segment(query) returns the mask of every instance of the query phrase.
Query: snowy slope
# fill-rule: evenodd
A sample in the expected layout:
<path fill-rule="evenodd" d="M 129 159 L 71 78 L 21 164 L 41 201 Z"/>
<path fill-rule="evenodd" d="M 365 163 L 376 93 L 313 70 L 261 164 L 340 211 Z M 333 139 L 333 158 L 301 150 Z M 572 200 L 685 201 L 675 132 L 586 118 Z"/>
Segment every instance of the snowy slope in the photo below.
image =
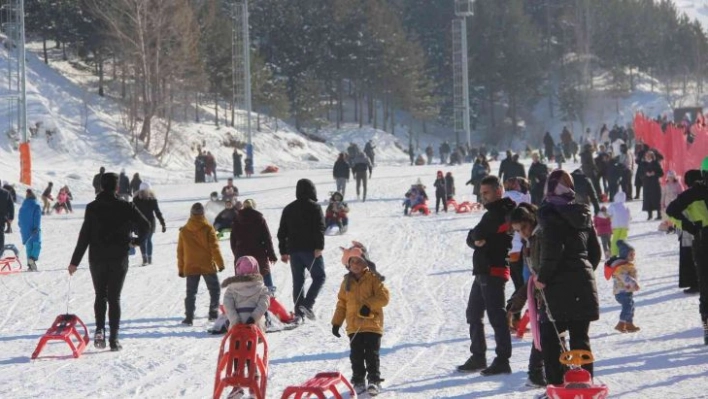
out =
<path fill-rule="evenodd" d="M 330 323 L 343 270 L 339 248 L 354 238 L 367 244 L 391 292 L 381 353 L 381 364 L 387 398 L 529 398 L 536 392 L 523 387 L 531 340 L 513 340 L 512 375 L 489 377 L 456 374 L 453 369 L 468 357 L 469 340 L 464 311 L 471 282 L 471 252 L 464 243 L 468 229 L 475 224 L 481 215 L 440 214 L 427 217 L 402 217 L 401 196 L 418 177 L 431 186 L 438 165 L 419 167 L 381 166 L 373 176 L 367 203 L 352 202 L 351 225 L 348 235 L 327 238 L 324 256 L 328 277 L 315 308 L 318 319 L 295 330 L 268 335 L 271 356 L 268 398 L 279 398 L 285 386 L 302 382 L 319 371 L 338 370 L 350 375 L 348 341 L 331 336 Z M 155 236 L 154 266 L 130 268 L 123 294 L 122 353 L 111 353 L 89 347 L 80 359 L 67 358 L 68 348 L 60 344 L 50 345 L 38 361 L 28 359 L 38 340 L 55 316 L 66 311 L 69 280 L 66 269 L 82 218 L 83 206 L 93 195 L 85 190 L 77 192 L 77 214 L 45 217 L 40 272 L 0 276 L 0 394 L 0 398 L 210 398 L 220 338 L 205 334 L 208 296 L 203 284 L 197 299 L 197 318 L 194 328 L 178 325 L 183 316 L 184 280 L 177 277 L 175 256 L 178 228 L 185 223 L 191 203 L 220 187 L 216 184 L 193 185 L 173 182 L 155 187 L 169 229 Z M 643 331 L 623 336 L 612 329 L 618 319 L 619 305 L 615 302 L 610 284 L 597 272 L 602 312 L 601 319 L 590 327 L 598 381 L 608 384 L 614 398 L 708 398 L 708 372 L 695 296 L 687 296 L 677 289 L 678 242 L 675 236 L 656 232 L 656 222 L 645 222 L 639 201 L 629 204 L 634 214 L 629 241 L 637 248 L 641 290 L 636 297 L 636 322 Z M 294 171 L 237 181 L 244 198 L 255 198 L 275 235 L 282 207 L 294 198 L 294 181 L 305 176 L 314 180 L 321 196 L 335 187 L 328 170 Z M 85 320 L 93 331 L 93 289 L 85 260 L 71 282 L 69 310 Z M 291 277 L 287 266 L 279 262 L 273 269 L 280 300 L 291 307 Z M 471 189 L 464 186 L 469 166 L 448 168 L 457 178 L 458 198 L 471 199 Z M 229 265 L 234 260 L 227 242 L 222 242 L 222 250 Z M 488 328 L 489 360 L 493 357 L 494 341 Z M 6 240 L 20 246 L 18 233 L 13 233 Z M 219 279 L 234 273 L 231 265 Z M 347 197 L 351 198 L 354 189 L 350 184 Z"/>

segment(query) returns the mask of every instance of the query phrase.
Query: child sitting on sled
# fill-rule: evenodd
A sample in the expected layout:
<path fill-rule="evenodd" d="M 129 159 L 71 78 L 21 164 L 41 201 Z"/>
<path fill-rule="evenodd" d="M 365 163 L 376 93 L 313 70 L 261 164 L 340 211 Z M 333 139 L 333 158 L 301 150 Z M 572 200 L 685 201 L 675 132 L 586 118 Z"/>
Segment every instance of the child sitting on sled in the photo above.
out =
<path fill-rule="evenodd" d="M 637 272 L 634 264 L 635 256 L 635 251 L 633 247 L 623 240 L 619 240 L 616 245 L 619 249 L 619 255 L 611 257 L 605 265 L 605 275 L 606 279 L 614 278 L 613 292 L 617 301 L 622 306 L 619 321 L 615 328 L 618 332 L 627 333 L 636 332 L 641 329 L 633 324 L 634 312 L 634 306 L 633 293 L 640 289 L 637 279 Z"/>
<path fill-rule="evenodd" d="M 426 204 L 428 197 L 425 191 L 425 187 L 419 179 L 418 179 L 417 183 L 411 186 L 411 188 L 406 192 L 405 196 L 406 198 L 403 203 L 404 207 L 404 215 L 408 215 L 410 210 L 416 207 L 417 205 Z"/>
<path fill-rule="evenodd" d="M 343 195 L 339 192 L 334 192 L 331 197 L 325 213 L 325 218 L 326 228 L 328 229 L 334 226 L 338 226 L 340 234 L 346 232 L 348 225 L 348 216 L 349 211 L 348 204 L 343 201 Z"/>
<path fill-rule="evenodd" d="M 340 329 L 346 320 L 346 330 L 350 343 L 350 358 L 352 366 L 352 376 L 351 381 L 357 394 L 367 391 L 372 396 L 377 395 L 380 390 L 381 379 L 379 364 L 379 353 L 384 326 L 383 308 L 389 303 L 389 292 L 382 282 L 375 274 L 371 272 L 360 248 L 354 247 L 343 252 L 342 262 L 348 270 L 340 286 L 336 308 L 332 320 L 332 333 L 335 337 L 340 338 Z M 368 380 L 368 387 L 365 383 L 365 376 Z"/>

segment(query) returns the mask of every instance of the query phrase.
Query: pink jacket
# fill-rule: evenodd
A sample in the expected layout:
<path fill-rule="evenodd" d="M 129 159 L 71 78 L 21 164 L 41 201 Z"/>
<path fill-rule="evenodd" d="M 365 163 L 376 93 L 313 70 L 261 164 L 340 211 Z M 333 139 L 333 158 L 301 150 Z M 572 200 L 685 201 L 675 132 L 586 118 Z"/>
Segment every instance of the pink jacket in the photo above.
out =
<path fill-rule="evenodd" d="M 599 214 L 594 217 L 594 223 L 597 235 L 611 235 L 612 233 L 611 219 L 609 217 Z"/>

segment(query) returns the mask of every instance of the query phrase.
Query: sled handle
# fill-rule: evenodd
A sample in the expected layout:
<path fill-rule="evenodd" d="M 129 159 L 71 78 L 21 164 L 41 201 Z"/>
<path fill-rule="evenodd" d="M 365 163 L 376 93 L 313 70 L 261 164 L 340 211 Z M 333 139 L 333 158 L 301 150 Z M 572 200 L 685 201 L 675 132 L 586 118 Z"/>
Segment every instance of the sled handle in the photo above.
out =
<path fill-rule="evenodd" d="M 592 363 L 594 362 L 594 358 L 592 353 L 587 350 L 570 350 L 561 354 L 559 359 L 561 364 L 569 366 L 580 366 Z"/>

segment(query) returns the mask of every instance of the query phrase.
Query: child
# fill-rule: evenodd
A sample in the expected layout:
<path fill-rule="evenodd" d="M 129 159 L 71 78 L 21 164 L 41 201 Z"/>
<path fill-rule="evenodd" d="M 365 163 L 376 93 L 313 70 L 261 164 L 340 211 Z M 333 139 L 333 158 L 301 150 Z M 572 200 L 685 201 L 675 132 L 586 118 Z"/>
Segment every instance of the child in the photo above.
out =
<path fill-rule="evenodd" d="M 428 199 L 428 197 L 425 191 L 425 187 L 420 181 L 420 179 L 418 179 L 417 183 L 411 186 L 411 188 L 407 191 L 405 195 L 406 199 L 403 204 L 404 206 L 404 215 L 408 215 L 408 211 L 413 208 L 417 205 L 421 204 L 425 204 Z"/>
<path fill-rule="evenodd" d="M 338 226 L 340 234 L 345 233 L 348 227 L 348 218 L 347 216 L 349 211 L 348 204 L 343 201 L 343 195 L 338 192 L 334 192 L 330 198 L 330 202 L 325 213 L 325 218 L 327 229 L 334 225 Z"/>
<path fill-rule="evenodd" d="M 614 197 L 614 201 L 609 206 L 607 212 L 611 219 L 612 234 L 611 243 L 611 255 L 616 256 L 619 254 L 617 246 L 617 241 L 624 240 L 628 237 L 628 233 L 629 223 L 631 219 L 629 208 L 625 205 L 626 195 L 624 192 L 620 191 Z"/>
<path fill-rule="evenodd" d="M 221 287 L 226 289 L 223 302 L 230 328 L 240 324 L 256 325 L 262 332 L 266 332 L 265 318 L 270 302 L 270 294 L 259 271 L 258 261 L 253 256 L 243 256 L 237 259 L 235 267 L 237 275 L 225 279 Z M 246 392 L 242 387 L 235 386 L 227 398 L 232 399 L 244 397 Z M 239 367 L 236 363 L 234 367 Z"/>
<path fill-rule="evenodd" d="M 447 212 L 447 194 L 446 181 L 443 175 L 443 171 L 437 171 L 436 179 L 434 183 L 436 199 L 436 215 L 439 211 L 441 201 L 442 203 L 444 212 Z"/>
<path fill-rule="evenodd" d="M 385 276 L 378 272 L 376 264 L 371 260 L 367 248 L 363 244 L 357 241 L 353 240 L 352 242 L 352 246 L 348 249 L 341 247 L 342 251 L 350 250 L 354 248 L 358 248 L 362 253 L 362 257 L 367 263 L 369 270 L 378 277 L 382 282 L 385 281 Z"/>
<path fill-rule="evenodd" d="M 339 330 L 346 319 L 346 331 L 350 341 L 350 357 L 353 372 L 351 381 L 357 394 L 367 391 L 372 397 L 380 392 L 380 384 L 383 380 L 380 375 L 379 360 L 379 353 L 383 328 L 383 309 L 389 302 L 389 292 L 378 277 L 370 271 L 361 249 L 355 247 L 344 251 L 342 262 L 349 271 L 345 276 L 340 286 L 336 308 L 332 321 L 332 332 L 335 337 L 341 337 Z M 368 376 L 368 388 L 364 383 L 364 378 Z"/>
<path fill-rule="evenodd" d="M 54 211 L 55 210 L 57 214 L 64 210 L 64 212 L 68 213 L 68 207 L 67 203 L 69 199 L 68 200 L 68 195 L 64 188 L 61 188 L 58 193 L 54 207 Z"/>
<path fill-rule="evenodd" d="M 594 216 L 594 223 L 596 230 L 598 236 L 600 237 L 604 255 L 607 260 L 610 256 L 610 244 L 612 236 L 612 222 L 605 206 L 603 205 L 600 209 L 598 215 Z"/>
<path fill-rule="evenodd" d="M 618 240 L 617 245 L 619 248 L 619 255 L 609 259 L 605 265 L 605 276 L 608 280 L 612 276 L 614 280 L 613 292 L 617 301 L 622 306 L 619 323 L 614 328 L 620 332 L 636 332 L 641 329 L 633 324 L 634 310 L 634 306 L 633 293 L 640 289 L 637 279 L 637 273 L 634 265 L 635 255 L 635 249 L 623 240 Z"/>
<path fill-rule="evenodd" d="M 25 199 L 19 211 L 18 218 L 18 223 L 20 228 L 21 236 L 23 242 L 26 250 L 29 271 L 37 271 L 36 260 L 37 262 L 41 249 L 41 218 L 42 214 L 40 206 L 32 189 L 27 189 Z"/>

